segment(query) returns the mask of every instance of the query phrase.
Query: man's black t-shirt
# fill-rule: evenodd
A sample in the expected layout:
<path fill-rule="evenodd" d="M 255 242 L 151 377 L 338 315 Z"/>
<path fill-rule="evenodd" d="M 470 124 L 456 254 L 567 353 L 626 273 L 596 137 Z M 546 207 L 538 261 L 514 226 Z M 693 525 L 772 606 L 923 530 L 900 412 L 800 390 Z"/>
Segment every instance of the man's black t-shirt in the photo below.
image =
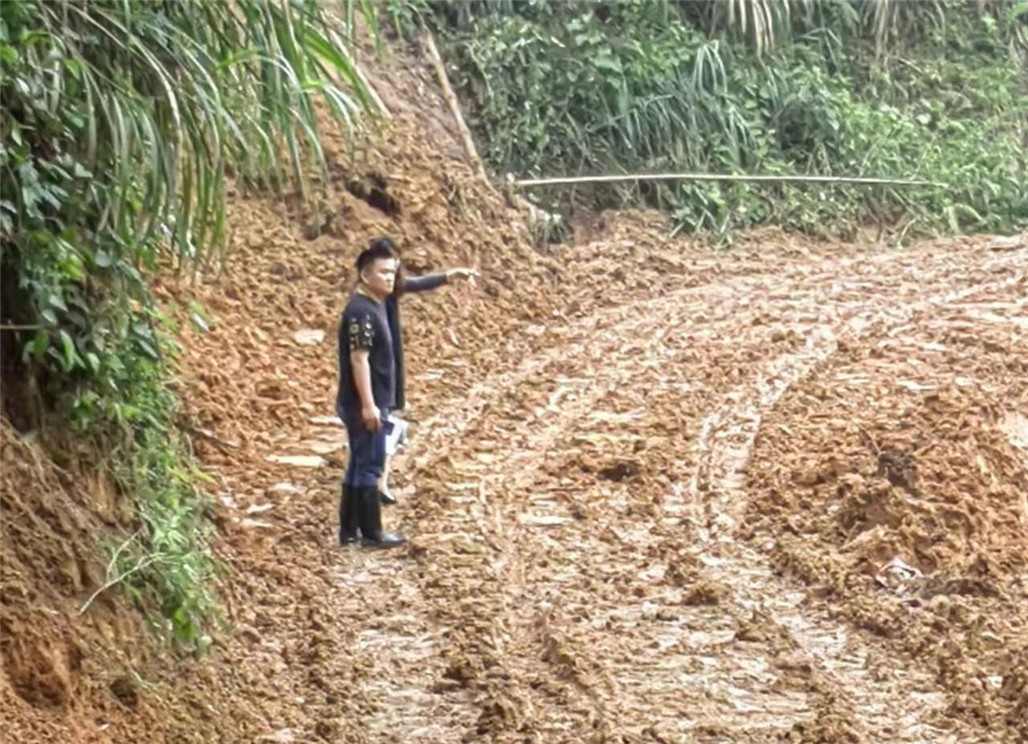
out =
<path fill-rule="evenodd" d="M 337 397 L 337 413 L 342 420 L 359 418 L 362 404 L 355 384 L 351 363 L 351 353 L 362 348 L 368 350 L 372 392 L 376 408 L 394 409 L 396 392 L 394 344 L 384 305 L 365 295 L 354 292 L 343 312 L 338 335 L 339 355 L 339 387 Z"/>

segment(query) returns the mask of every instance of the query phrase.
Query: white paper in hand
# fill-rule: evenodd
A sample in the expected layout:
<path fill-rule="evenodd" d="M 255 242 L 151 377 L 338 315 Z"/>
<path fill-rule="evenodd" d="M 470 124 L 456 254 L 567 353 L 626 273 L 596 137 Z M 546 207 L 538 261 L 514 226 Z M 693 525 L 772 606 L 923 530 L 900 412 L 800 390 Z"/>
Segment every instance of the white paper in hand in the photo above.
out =
<path fill-rule="evenodd" d="M 386 417 L 383 423 L 386 436 L 386 451 L 387 455 L 392 456 L 396 453 L 397 449 L 405 443 L 408 424 L 407 422 L 391 414 Z"/>

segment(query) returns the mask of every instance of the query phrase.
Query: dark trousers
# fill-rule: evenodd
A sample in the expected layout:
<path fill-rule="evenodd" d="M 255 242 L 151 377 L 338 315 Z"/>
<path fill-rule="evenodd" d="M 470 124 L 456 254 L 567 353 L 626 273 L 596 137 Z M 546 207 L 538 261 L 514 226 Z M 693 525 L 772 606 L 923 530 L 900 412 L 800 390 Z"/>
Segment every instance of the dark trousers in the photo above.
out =
<path fill-rule="evenodd" d="M 358 413 L 343 417 L 349 440 L 349 462 L 343 481 L 344 486 L 350 486 L 356 488 L 367 488 L 376 487 L 383 472 L 386 456 L 386 436 L 384 426 L 376 432 L 367 431 Z M 384 423 L 388 414 L 388 410 L 382 410 L 380 414 Z"/>

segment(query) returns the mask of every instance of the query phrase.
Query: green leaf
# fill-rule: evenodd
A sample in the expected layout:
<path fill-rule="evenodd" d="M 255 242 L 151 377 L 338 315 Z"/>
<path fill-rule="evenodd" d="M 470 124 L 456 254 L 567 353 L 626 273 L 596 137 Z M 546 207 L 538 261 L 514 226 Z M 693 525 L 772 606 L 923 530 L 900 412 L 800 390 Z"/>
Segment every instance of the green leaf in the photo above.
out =
<path fill-rule="evenodd" d="M 1028 16 L 1028 1 L 1016 2 L 1007 12 L 1006 19 L 1008 23 L 1013 23 L 1022 16 Z"/>
<path fill-rule="evenodd" d="M 47 295 L 46 301 L 49 305 L 65 312 L 68 312 L 68 308 L 63 296 L 58 292 Z"/>
<path fill-rule="evenodd" d="M 593 65 L 601 69 L 620 74 L 623 70 L 620 61 L 610 56 L 601 54 L 592 59 Z"/>
<path fill-rule="evenodd" d="M 59 339 L 63 355 L 62 358 L 62 365 L 65 372 L 72 370 L 75 366 L 77 360 L 77 356 L 74 342 L 69 334 L 62 328 L 59 332 Z"/>
<path fill-rule="evenodd" d="M 193 640 L 197 634 L 197 628 L 189 614 L 184 607 L 178 606 L 171 614 L 171 619 L 176 640 L 182 643 L 187 643 Z"/>
<path fill-rule="evenodd" d="M 210 327 L 206 319 L 198 312 L 192 312 L 190 316 L 192 321 L 202 332 L 206 333 L 210 331 Z"/>
<path fill-rule="evenodd" d="M 153 361 L 160 361 L 160 357 L 155 347 L 148 341 L 141 338 L 137 338 L 137 343 L 141 350 Z"/>
<path fill-rule="evenodd" d="M 42 360 L 49 346 L 50 340 L 49 334 L 45 331 L 40 330 L 36 332 L 31 342 L 26 345 L 23 357 L 26 361 L 30 354 L 37 362 Z"/>
<path fill-rule="evenodd" d="M 954 233 L 959 233 L 959 225 L 955 209 L 952 205 L 945 208 L 944 213 L 950 230 Z"/>

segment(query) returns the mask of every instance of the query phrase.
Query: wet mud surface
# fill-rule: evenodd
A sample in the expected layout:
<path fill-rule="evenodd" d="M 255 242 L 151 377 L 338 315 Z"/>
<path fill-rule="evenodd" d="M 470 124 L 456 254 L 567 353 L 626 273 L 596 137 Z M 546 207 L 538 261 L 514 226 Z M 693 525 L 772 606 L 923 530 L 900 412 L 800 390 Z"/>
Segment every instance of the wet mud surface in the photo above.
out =
<path fill-rule="evenodd" d="M 395 468 L 401 503 L 387 518 L 413 538 L 408 549 L 387 554 L 332 546 L 342 433 L 318 415 L 266 427 L 268 446 L 253 445 L 251 459 L 223 457 L 236 513 L 267 502 L 266 527 L 235 518 L 254 582 L 275 563 L 282 579 L 273 608 L 259 610 L 260 600 L 239 611 L 265 638 L 260 651 L 305 705 L 276 705 L 276 727 L 331 741 L 1012 742 L 1024 734 L 1025 529 L 1025 449 L 1020 428 L 1026 401 L 1026 246 L 986 240 L 926 243 L 906 251 L 798 244 L 771 233 L 760 242 L 761 253 L 715 254 L 688 247 L 629 245 L 615 233 L 541 258 L 566 272 L 534 301 L 558 311 L 495 321 L 502 335 L 471 334 L 462 326 L 473 314 L 494 312 L 475 290 L 454 289 L 411 305 L 414 438 Z M 275 453 L 322 456 L 326 465 L 312 470 L 267 464 Z M 298 387 L 330 394 L 334 380 L 306 377 L 296 364 Z M 589 285 L 620 267 L 626 277 Z M 525 281 L 511 290 L 516 295 L 538 291 Z"/>
<path fill-rule="evenodd" d="M 220 553 L 232 570 L 223 592 L 233 625 L 204 658 L 168 664 L 155 655 L 110 652 L 136 631 L 90 615 L 57 657 L 52 637 L 31 634 L 33 611 L 7 610 L 5 633 L 17 626 L 18 645 L 4 645 L 4 709 L 23 738 L 62 736 L 67 740 L 196 742 L 792 742 L 805 744 L 1018 742 L 1028 735 L 1028 246 L 1023 239 L 980 238 L 920 243 L 908 249 L 812 243 L 772 231 L 748 236 L 728 253 L 673 240 L 647 215 L 624 213 L 565 247 L 531 248 L 524 227 L 406 128 L 389 145 L 415 161 L 387 182 L 398 209 L 384 213 L 341 187 L 327 225 L 307 232 L 287 205 L 238 197 L 232 213 L 233 249 L 226 273 L 196 286 L 158 288 L 170 312 L 184 312 L 187 293 L 198 293 L 211 318 L 208 331 L 184 325 L 181 386 L 199 454 L 212 475 Z M 385 518 L 412 539 L 402 551 L 370 552 L 333 545 L 345 435 L 331 414 L 335 383 L 335 327 L 356 246 L 385 231 L 407 240 L 406 262 L 416 273 L 465 262 L 482 270 L 482 283 L 405 300 L 412 438 L 393 475 L 400 502 Z M 5 590 L 37 570 L 20 542 L 5 555 Z M 91 581 L 85 568 L 79 585 L 46 599 L 66 615 Z M 5 494 L 6 514 L 32 511 Z M 96 529 L 84 515 L 66 534 Z M 30 490 L 28 474 L 4 492 Z M 131 672 L 146 684 L 117 682 Z"/>

